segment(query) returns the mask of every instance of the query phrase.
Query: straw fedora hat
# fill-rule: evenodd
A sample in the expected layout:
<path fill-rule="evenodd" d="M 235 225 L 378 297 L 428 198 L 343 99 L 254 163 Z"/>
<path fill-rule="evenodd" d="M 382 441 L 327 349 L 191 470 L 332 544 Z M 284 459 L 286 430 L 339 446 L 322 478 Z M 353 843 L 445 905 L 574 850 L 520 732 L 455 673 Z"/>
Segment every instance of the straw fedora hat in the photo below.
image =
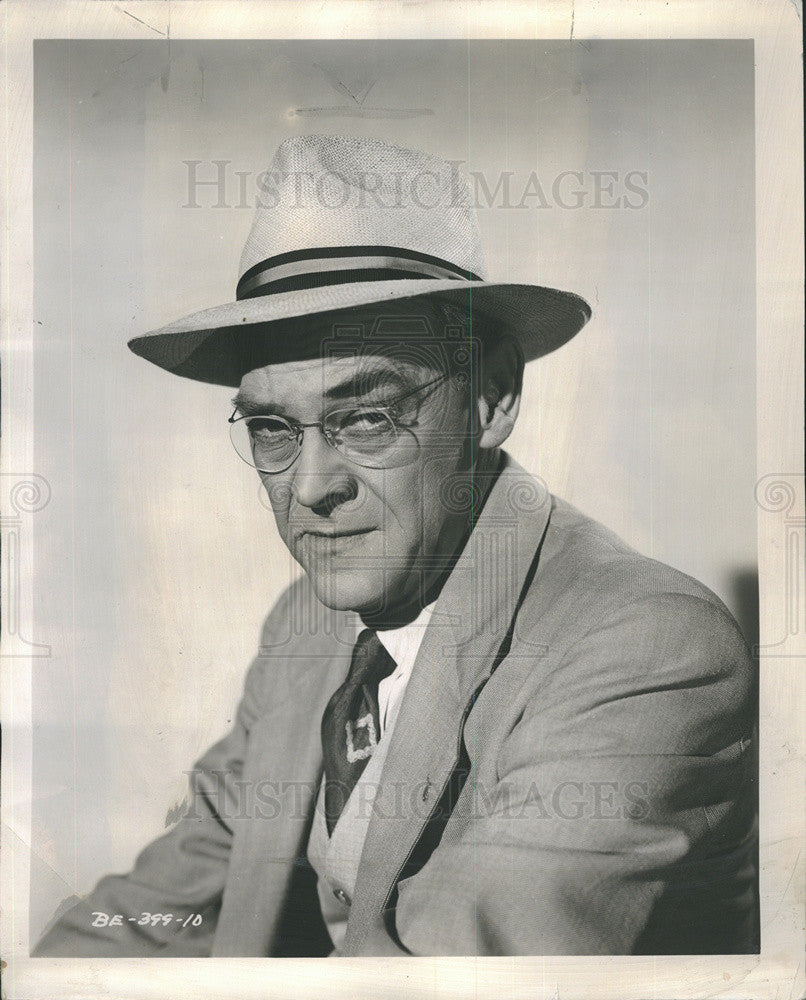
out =
<path fill-rule="evenodd" d="M 246 334 L 259 335 L 270 358 L 275 344 L 278 358 L 287 359 L 304 316 L 326 324 L 329 314 L 368 305 L 411 303 L 414 311 L 423 297 L 434 297 L 466 309 L 471 317 L 481 315 L 518 339 L 528 362 L 568 342 L 591 317 L 589 305 L 575 294 L 539 286 L 488 281 L 469 185 L 455 165 L 421 151 L 397 147 L 375 139 L 329 135 L 306 135 L 284 140 L 264 178 L 253 225 L 242 255 L 235 301 L 200 311 L 128 342 L 136 354 L 173 373 L 205 382 L 237 386 L 244 369 L 237 359 Z"/>

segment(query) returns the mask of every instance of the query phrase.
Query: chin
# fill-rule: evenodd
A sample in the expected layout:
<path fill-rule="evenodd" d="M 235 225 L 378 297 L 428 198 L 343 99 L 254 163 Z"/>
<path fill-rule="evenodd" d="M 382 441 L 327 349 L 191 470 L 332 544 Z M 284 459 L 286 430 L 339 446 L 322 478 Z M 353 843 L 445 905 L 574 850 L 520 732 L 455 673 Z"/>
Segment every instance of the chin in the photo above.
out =
<path fill-rule="evenodd" d="M 373 580 L 373 575 L 364 570 L 351 570 L 310 571 L 306 569 L 307 574 L 318 600 L 331 610 L 362 612 L 377 611 L 383 606 L 384 596 L 384 579 Z"/>

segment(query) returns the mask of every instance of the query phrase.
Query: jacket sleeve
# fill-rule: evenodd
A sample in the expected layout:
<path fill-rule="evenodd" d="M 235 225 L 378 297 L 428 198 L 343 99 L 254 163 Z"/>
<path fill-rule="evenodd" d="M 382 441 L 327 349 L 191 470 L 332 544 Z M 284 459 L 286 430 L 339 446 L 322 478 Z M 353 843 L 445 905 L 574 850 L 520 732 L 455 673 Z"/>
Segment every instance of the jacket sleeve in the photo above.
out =
<path fill-rule="evenodd" d="M 752 834 L 754 795 L 748 749 L 753 733 L 754 668 L 743 640 L 729 614 L 712 602 L 680 594 L 660 594 L 625 606 L 574 643 L 537 687 L 500 746 L 494 787 L 472 789 L 473 807 L 464 824 L 449 824 L 442 840 L 421 871 L 400 884 L 392 937 L 411 954 L 611 954 L 753 950 L 737 941 L 737 926 L 752 907 Z M 368 949 L 379 954 L 394 952 L 379 922 Z"/>
<path fill-rule="evenodd" d="M 124 875 L 109 875 L 101 879 L 91 893 L 50 924 L 32 952 L 32 956 L 111 957 L 196 957 L 210 954 L 229 863 L 232 830 L 225 817 L 237 814 L 233 807 L 251 727 L 261 713 L 266 698 L 267 660 L 258 655 L 250 666 L 232 730 L 197 761 L 191 774 L 190 804 L 183 818 L 168 833 L 151 843 L 139 855 L 131 872 Z M 263 630 L 264 646 L 275 622 L 282 621 L 281 600 L 268 617 Z M 98 913 L 123 916 L 115 925 L 98 926 Z"/>

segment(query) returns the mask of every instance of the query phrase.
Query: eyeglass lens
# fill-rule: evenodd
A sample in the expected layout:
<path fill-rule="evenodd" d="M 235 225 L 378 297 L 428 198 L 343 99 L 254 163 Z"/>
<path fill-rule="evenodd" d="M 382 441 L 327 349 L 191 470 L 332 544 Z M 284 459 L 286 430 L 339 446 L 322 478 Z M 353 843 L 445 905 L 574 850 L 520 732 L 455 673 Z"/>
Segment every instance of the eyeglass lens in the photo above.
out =
<path fill-rule="evenodd" d="M 329 444 L 350 460 L 365 467 L 382 468 L 405 464 L 413 458 L 417 450 L 416 437 L 404 428 L 397 427 L 387 412 L 370 406 L 331 412 L 322 423 L 322 431 Z M 296 428 L 281 418 L 270 416 L 254 416 L 235 420 L 230 426 L 233 443 L 240 457 L 260 471 L 271 473 L 283 471 L 294 462 L 301 448 L 303 430 Z"/>

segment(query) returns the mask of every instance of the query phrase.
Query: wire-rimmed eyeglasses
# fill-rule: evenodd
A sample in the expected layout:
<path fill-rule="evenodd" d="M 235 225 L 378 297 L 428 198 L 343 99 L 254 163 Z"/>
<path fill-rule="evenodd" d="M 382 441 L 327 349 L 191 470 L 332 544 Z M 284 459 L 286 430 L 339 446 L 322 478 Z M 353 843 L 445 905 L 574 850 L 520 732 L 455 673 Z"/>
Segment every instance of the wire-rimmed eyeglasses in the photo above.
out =
<path fill-rule="evenodd" d="M 295 462 L 301 451 L 304 431 L 311 427 L 318 427 L 329 445 L 350 461 L 360 467 L 378 469 L 403 466 L 413 460 L 419 448 L 419 443 L 411 427 L 401 424 L 396 408 L 404 400 L 434 387 L 450 378 L 450 374 L 444 373 L 435 379 L 406 391 L 381 405 L 365 404 L 331 410 L 319 422 L 299 423 L 274 414 L 238 415 L 237 408 L 229 418 L 231 440 L 238 454 L 246 463 L 263 473 L 274 474 L 285 471 Z"/>

